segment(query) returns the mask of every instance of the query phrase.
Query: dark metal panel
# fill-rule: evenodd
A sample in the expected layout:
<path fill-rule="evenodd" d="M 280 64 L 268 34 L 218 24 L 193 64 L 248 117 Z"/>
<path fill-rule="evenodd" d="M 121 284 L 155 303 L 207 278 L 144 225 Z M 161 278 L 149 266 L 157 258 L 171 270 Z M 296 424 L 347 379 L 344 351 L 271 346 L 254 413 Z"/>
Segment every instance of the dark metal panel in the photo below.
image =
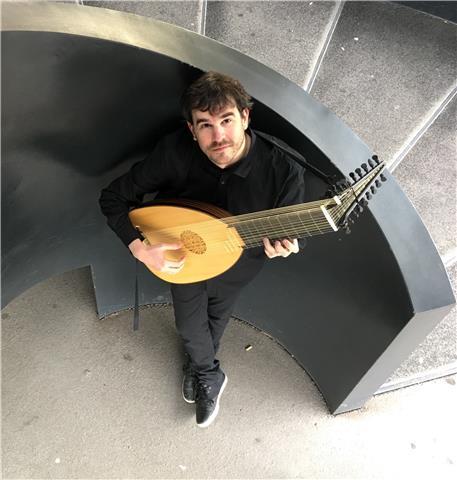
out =
<path fill-rule="evenodd" d="M 392 3 L 397 3 L 425 13 L 433 15 L 452 22 L 457 24 L 457 7 L 455 1 L 439 1 L 433 0 L 431 1 L 397 1 Z"/>
<path fill-rule="evenodd" d="M 92 267 L 99 316 L 133 306 L 134 261 L 107 227 L 96 202 L 101 188 L 135 162 L 152 146 L 155 138 L 180 124 L 178 100 L 183 88 L 203 70 L 215 69 L 238 77 L 256 99 L 253 126 L 284 139 L 320 168 L 346 174 L 373 154 L 341 121 L 297 86 L 257 62 L 214 41 L 173 26 L 117 12 L 63 5 L 9 5 L 4 5 L 4 31 L 2 37 L 2 246 L 3 304 L 45 277 L 87 264 Z M 422 222 L 391 175 L 349 237 L 341 234 L 310 240 L 308 247 L 292 259 L 273 260 L 243 294 L 235 315 L 270 333 L 294 355 L 317 383 L 332 412 L 340 413 L 361 406 L 449 309 L 454 299 L 442 262 Z M 166 285 L 141 269 L 141 304 L 170 301 Z M 326 187 L 311 174 L 307 179 L 311 197 L 320 196 Z"/>

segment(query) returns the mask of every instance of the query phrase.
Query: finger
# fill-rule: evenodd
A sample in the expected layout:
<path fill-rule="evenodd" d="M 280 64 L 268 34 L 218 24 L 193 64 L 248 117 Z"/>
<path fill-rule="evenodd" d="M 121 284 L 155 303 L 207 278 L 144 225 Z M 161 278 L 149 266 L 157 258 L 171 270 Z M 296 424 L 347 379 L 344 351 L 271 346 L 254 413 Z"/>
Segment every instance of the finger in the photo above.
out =
<path fill-rule="evenodd" d="M 185 261 L 185 257 L 184 257 L 179 260 L 176 261 L 172 260 L 166 260 L 165 265 L 168 267 L 175 268 L 179 268 L 183 266 Z"/>
<path fill-rule="evenodd" d="M 284 239 L 282 243 L 289 253 L 298 253 L 299 249 L 298 244 L 298 240 L 296 239 L 294 239 L 291 241 L 287 239 Z"/>
<path fill-rule="evenodd" d="M 274 245 L 275 249 L 275 252 L 279 255 L 283 255 L 288 253 L 287 249 L 285 248 L 279 240 L 277 240 Z"/>
<path fill-rule="evenodd" d="M 282 256 L 285 257 L 289 256 L 292 252 L 293 245 L 288 239 L 284 239 L 283 241 L 282 239 L 282 246 L 284 247 L 285 251 L 283 254 L 282 252 Z"/>
<path fill-rule="evenodd" d="M 268 238 L 263 238 L 264 250 L 267 255 L 267 256 L 276 254 L 275 253 L 275 250 Z"/>
<path fill-rule="evenodd" d="M 177 250 L 183 247 L 183 246 L 182 242 L 176 242 L 174 243 L 162 243 L 158 245 L 160 249 L 165 250 Z"/>
<path fill-rule="evenodd" d="M 273 258 L 277 256 L 277 254 L 274 248 L 269 239 L 265 238 L 263 239 L 264 247 L 264 252 L 269 259 Z"/>
<path fill-rule="evenodd" d="M 294 253 L 298 253 L 299 251 L 298 239 L 294 238 L 296 239 L 293 239 L 293 251 Z"/>

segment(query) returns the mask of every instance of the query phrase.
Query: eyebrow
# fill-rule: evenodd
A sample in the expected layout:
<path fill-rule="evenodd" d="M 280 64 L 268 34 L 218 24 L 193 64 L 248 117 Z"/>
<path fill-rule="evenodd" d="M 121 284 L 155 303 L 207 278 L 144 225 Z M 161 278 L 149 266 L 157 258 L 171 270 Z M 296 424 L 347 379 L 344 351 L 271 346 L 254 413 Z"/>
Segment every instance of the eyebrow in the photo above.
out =
<path fill-rule="evenodd" d="M 209 122 L 209 119 L 205 118 L 201 118 L 196 120 L 196 124 L 197 126 L 201 123 L 205 123 Z M 224 114 L 219 118 L 224 119 L 230 116 L 234 116 L 234 113 L 232 112 L 228 112 Z"/>

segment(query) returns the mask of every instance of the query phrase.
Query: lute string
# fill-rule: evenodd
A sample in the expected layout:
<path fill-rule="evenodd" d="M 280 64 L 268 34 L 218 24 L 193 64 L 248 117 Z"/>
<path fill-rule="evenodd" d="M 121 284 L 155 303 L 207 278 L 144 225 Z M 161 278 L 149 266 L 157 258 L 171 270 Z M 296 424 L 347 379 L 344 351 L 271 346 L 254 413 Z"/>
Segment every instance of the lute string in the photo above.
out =
<path fill-rule="evenodd" d="M 203 233 L 209 233 L 215 229 L 215 221 L 220 229 L 219 221 L 225 223 L 230 227 L 247 227 L 248 229 L 251 227 L 258 228 L 262 223 L 266 221 L 283 220 L 289 225 L 311 226 L 318 225 L 324 225 L 328 223 L 322 213 L 321 208 L 315 208 L 311 210 L 304 210 L 301 208 L 296 208 L 294 212 L 275 213 L 277 209 L 261 212 L 255 212 L 249 216 L 257 215 L 257 218 L 246 219 L 246 215 L 207 220 L 190 224 L 181 225 L 174 227 L 170 227 L 162 230 L 172 233 L 173 231 L 180 232 L 187 229 L 196 229 Z M 298 217 L 292 222 L 285 216 L 294 214 Z M 317 220 L 313 213 L 319 215 Z M 302 218 L 307 215 L 310 218 Z M 261 222 L 256 224 L 250 222 L 256 222 Z M 274 215 L 270 212 L 275 212 Z"/>
<path fill-rule="evenodd" d="M 302 233 L 310 233 L 308 234 L 318 233 L 325 227 L 329 226 L 329 222 L 324 217 L 322 220 L 311 222 L 308 225 L 304 225 L 300 222 L 292 222 L 279 227 L 271 225 L 262 225 L 261 229 L 259 225 L 255 230 L 251 226 L 245 225 L 236 229 L 236 225 L 230 228 L 235 228 L 239 236 L 247 240 L 255 238 L 270 236 L 276 238 L 282 236 L 289 236 L 297 232 Z M 163 229 L 155 231 L 155 233 L 176 238 L 181 236 L 181 233 L 186 230 L 193 230 L 199 235 L 207 235 L 214 231 L 221 228 L 218 224 L 218 228 L 208 229 L 205 232 L 200 229 L 195 229 L 195 226 L 189 225 L 188 229 L 186 225 L 181 228 Z"/>
<path fill-rule="evenodd" d="M 213 240 L 212 244 L 215 245 L 225 244 L 226 250 L 230 251 L 234 248 L 245 249 L 252 248 L 258 246 L 263 246 L 262 238 L 271 238 L 296 237 L 300 238 L 312 236 L 319 234 L 331 233 L 333 230 L 327 220 L 319 222 L 319 227 L 312 230 L 305 228 L 300 224 L 295 225 L 294 232 L 280 232 L 271 230 L 262 232 L 256 232 L 247 236 L 245 231 L 244 235 L 239 233 L 240 239 L 244 243 L 240 244 L 238 238 L 234 237 L 215 242 Z M 341 211 L 345 209 L 341 206 L 337 207 Z"/>
<path fill-rule="evenodd" d="M 178 236 L 186 229 L 194 229 L 197 227 L 199 232 L 203 234 L 208 233 L 215 230 L 214 223 L 218 222 L 218 229 L 220 229 L 220 220 L 229 225 L 227 226 L 236 228 L 241 238 L 248 243 L 255 241 L 259 241 L 259 237 L 271 237 L 275 238 L 283 236 L 300 235 L 307 234 L 308 236 L 319 233 L 329 231 L 334 229 L 328 230 L 329 222 L 322 213 L 320 206 L 331 203 L 332 199 L 312 202 L 283 207 L 276 209 L 258 212 L 231 217 L 206 221 L 164 229 L 157 231 L 165 235 Z M 332 218 L 337 223 L 333 217 L 332 213 L 336 213 L 335 217 L 339 219 L 342 211 L 347 209 L 343 201 L 348 199 L 345 191 L 339 196 L 342 201 L 342 205 L 333 206 L 327 210 Z M 276 220 L 279 224 L 279 229 L 271 223 Z M 287 215 L 294 215 L 298 218 L 291 220 Z M 316 206 L 313 208 L 302 209 L 306 204 L 307 208 L 311 205 Z M 317 220 L 312 213 L 317 213 L 319 217 Z M 354 196 L 353 191 L 348 194 Z M 269 226 L 264 223 L 271 222 Z M 307 214 L 308 218 L 304 219 Z M 284 223 L 280 223 L 282 219 Z"/>
<path fill-rule="evenodd" d="M 257 238 L 260 236 L 272 236 L 276 237 L 284 234 L 288 236 L 295 231 L 314 233 L 329 225 L 328 221 L 320 209 L 315 211 L 320 217 L 316 219 L 310 212 L 301 212 L 309 215 L 310 219 L 297 218 L 291 219 L 284 216 L 286 214 L 276 215 L 261 219 L 261 223 L 253 224 L 249 221 L 234 223 L 228 226 L 235 228 L 243 238 L 248 239 Z M 198 222 L 191 224 L 157 230 L 156 233 L 178 237 L 184 230 L 195 230 L 204 235 L 221 228 L 218 219 L 208 221 Z M 277 225 L 272 225 L 271 222 L 276 220 L 279 224 L 279 229 Z M 217 221 L 217 227 L 214 226 Z M 332 210 L 327 211 L 332 213 Z"/>

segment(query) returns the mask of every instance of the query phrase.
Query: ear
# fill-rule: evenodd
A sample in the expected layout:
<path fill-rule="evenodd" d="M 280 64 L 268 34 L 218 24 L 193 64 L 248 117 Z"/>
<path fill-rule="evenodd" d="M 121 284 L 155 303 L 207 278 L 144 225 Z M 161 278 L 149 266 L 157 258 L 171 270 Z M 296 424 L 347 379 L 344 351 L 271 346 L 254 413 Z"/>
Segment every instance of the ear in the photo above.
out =
<path fill-rule="evenodd" d="M 194 139 L 196 139 L 196 137 L 192 123 L 191 123 L 187 121 L 187 123 L 186 121 L 188 127 L 190 131 L 193 136 Z"/>
<path fill-rule="evenodd" d="M 241 113 L 242 124 L 244 129 L 246 130 L 249 124 L 249 119 L 250 111 L 248 108 L 244 108 Z"/>

